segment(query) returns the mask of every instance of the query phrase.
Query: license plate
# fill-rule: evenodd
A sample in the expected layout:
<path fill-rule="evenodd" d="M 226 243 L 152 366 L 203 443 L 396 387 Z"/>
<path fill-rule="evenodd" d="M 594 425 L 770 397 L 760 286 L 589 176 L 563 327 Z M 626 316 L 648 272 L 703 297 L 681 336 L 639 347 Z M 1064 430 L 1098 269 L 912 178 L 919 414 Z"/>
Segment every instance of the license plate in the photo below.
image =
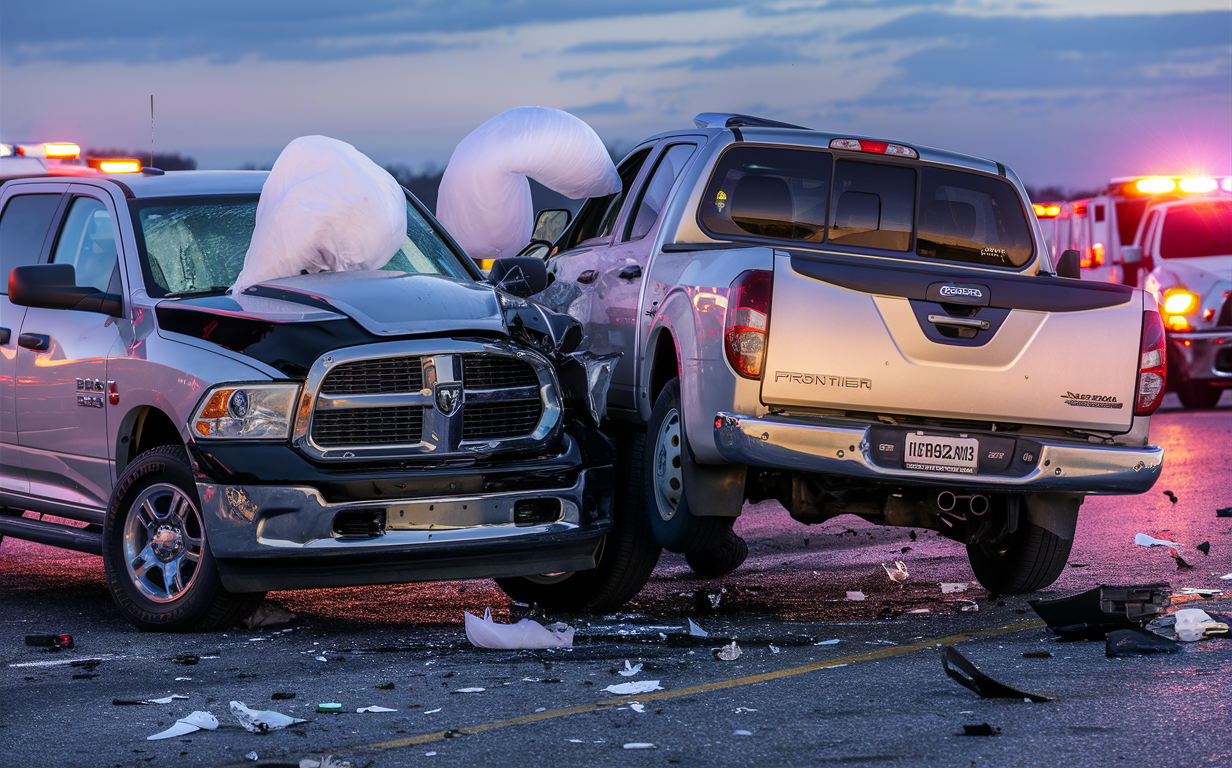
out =
<path fill-rule="evenodd" d="M 958 438 L 926 435 L 922 433 L 906 434 L 904 465 L 905 469 L 968 474 L 976 474 L 978 459 L 978 440 L 974 438 Z"/>

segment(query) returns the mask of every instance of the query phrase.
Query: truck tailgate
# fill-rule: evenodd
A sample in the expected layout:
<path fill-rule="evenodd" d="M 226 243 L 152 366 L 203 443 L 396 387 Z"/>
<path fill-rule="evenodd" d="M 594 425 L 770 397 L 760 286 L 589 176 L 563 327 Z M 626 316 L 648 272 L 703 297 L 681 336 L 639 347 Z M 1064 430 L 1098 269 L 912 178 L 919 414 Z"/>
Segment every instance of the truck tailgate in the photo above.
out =
<path fill-rule="evenodd" d="M 761 393 L 764 404 L 968 420 L 1044 425 L 1115 432 L 1128 431 L 1132 422 L 1143 311 L 1142 295 L 1126 287 L 1098 283 L 925 265 L 918 268 L 776 252 L 769 330 Z M 987 306 L 955 305 L 953 301 L 986 302 Z M 987 321 L 987 329 L 972 328 Z"/>

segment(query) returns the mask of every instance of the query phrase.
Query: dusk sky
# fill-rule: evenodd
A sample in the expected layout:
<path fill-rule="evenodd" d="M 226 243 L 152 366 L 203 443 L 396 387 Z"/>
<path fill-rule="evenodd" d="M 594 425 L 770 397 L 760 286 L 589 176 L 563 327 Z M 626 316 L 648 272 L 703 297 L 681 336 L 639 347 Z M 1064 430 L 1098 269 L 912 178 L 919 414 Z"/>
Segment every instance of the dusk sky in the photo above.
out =
<path fill-rule="evenodd" d="M 150 147 L 149 95 L 155 94 L 155 148 L 193 156 L 204 169 L 271 163 L 288 140 L 319 133 L 350 142 L 379 162 L 443 166 L 457 142 L 485 119 L 516 105 L 564 108 L 590 123 L 607 144 L 626 147 L 655 132 L 688 126 L 699 111 L 743 112 L 829 130 L 946 148 L 997 159 L 1016 169 L 1027 185 L 1091 188 L 1123 174 L 1232 173 L 1232 4 L 1227 0 L 819 0 L 625 0 L 615 3 L 574 0 L 215 0 L 207 3 L 6 0 L 0 8 L 0 141 L 67 140 L 94 147 Z"/>

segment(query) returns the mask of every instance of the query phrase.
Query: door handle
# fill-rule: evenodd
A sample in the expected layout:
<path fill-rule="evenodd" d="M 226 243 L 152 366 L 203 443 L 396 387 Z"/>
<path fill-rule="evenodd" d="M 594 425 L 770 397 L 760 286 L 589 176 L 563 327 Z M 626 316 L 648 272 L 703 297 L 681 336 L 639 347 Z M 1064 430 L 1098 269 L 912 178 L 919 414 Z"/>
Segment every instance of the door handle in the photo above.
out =
<path fill-rule="evenodd" d="M 630 280 L 636 279 L 642 275 L 642 270 L 640 265 L 629 265 L 622 269 L 618 275 L 621 279 Z"/>
<path fill-rule="evenodd" d="M 577 277 L 576 282 L 582 284 L 589 284 L 594 282 L 597 277 L 597 272 L 594 270 L 585 270 Z"/>
<path fill-rule="evenodd" d="M 18 339 L 18 346 L 36 351 L 46 351 L 50 345 L 50 338 L 48 335 L 28 333 L 22 333 Z"/>
<path fill-rule="evenodd" d="M 8 328 L 4 328 L 0 327 L 0 345 L 7 344 L 11 337 L 11 330 Z"/>
<path fill-rule="evenodd" d="M 936 325 L 944 325 L 981 330 L 987 330 L 991 327 L 989 321 L 970 318 L 959 318 L 942 315 L 930 314 L 927 318 L 928 321 Z"/>

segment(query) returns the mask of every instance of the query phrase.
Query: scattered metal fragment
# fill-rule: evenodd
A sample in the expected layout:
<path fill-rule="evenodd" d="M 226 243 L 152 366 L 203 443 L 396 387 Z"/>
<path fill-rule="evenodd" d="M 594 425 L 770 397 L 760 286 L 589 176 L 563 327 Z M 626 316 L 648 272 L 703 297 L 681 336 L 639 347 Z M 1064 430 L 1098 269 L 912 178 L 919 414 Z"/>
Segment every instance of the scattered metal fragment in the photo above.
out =
<path fill-rule="evenodd" d="M 245 755 L 245 758 L 251 761 L 258 761 L 259 757 L 258 753 L 254 750 L 255 751 L 251 751 Z"/>
<path fill-rule="evenodd" d="M 629 750 L 634 749 L 652 749 L 656 748 L 655 744 L 651 743 L 635 742 L 623 744 L 623 749 Z"/>
<path fill-rule="evenodd" d="M 486 691 L 486 688 L 482 687 L 466 687 L 455 690 L 450 693 L 455 694 L 477 693 Z"/>
<path fill-rule="evenodd" d="M 1150 547 L 1161 546 L 1175 549 L 1183 546 L 1182 544 L 1168 540 L 1159 539 L 1144 533 L 1139 533 L 1135 535 L 1135 544 L 1139 546 Z"/>
<path fill-rule="evenodd" d="M 1178 640 L 1185 642 L 1193 642 L 1216 635 L 1226 635 L 1229 629 L 1227 624 L 1217 621 L 1203 610 L 1199 609 L 1181 609 L 1174 614 L 1176 622 L 1174 627 Z"/>
<path fill-rule="evenodd" d="M 1028 603 L 1047 624 L 1050 630 L 1066 639 L 1100 639 L 1112 630 L 1142 626 L 1152 619 L 1164 613 L 1171 603 L 1169 595 L 1171 587 L 1166 582 L 1142 585 L 1115 586 L 1103 585 L 1079 594 L 1051 600 L 1032 600 Z"/>
<path fill-rule="evenodd" d="M 1179 652 L 1181 645 L 1175 641 L 1150 631 L 1136 628 L 1113 630 L 1107 634 L 1106 641 L 1105 655 L 1109 658 L 1126 657 L 1150 654 L 1171 653 Z"/>
<path fill-rule="evenodd" d="M 715 658 L 722 661 L 736 661 L 742 654 L 742 650 L 733 639 L 731 643 L 713 651 Z"/>
<path fill-rule="evenodd" d="M 946 646 L 942 652 L 943 667 L 947 675 L 982 698 L 1007 698 L 1022 699 L 1038 703 L 1052 701 L 1056 698 L 1022 691 L 1003 684 L 982 673 L 952 646 Z"/>

